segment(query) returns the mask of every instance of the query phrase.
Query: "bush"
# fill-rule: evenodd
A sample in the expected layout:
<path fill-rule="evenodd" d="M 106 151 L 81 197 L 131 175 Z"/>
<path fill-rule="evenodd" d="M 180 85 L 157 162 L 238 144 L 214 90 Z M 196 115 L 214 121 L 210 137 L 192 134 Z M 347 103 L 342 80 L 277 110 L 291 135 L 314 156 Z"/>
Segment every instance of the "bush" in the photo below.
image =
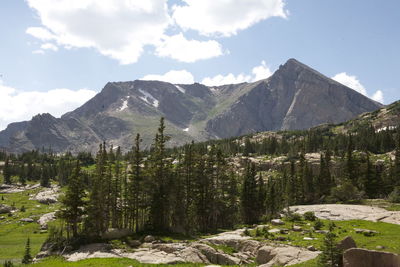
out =
<path fill-rule="evenodd" d="M 251 235 L 249 230 L 247 229 L 249 228 L 245 228 L 245 231 L 244 229 L 243 235 L 248 236 L 250 236 Z"/>
<path fill-rule="evenodd" d="M 321 230 L 324 225 L 324 224 L 321 220 L 317 219 L 314 224 L 314 229 L 317 230 Z"/>
<path fill-rule="evenodd" d="M 9 261 L 5 261 L 3 265 L 5 267 L 13 267 L 14 266 L 12 262 L 8 260 Z"/>
<path fill-rule="evenodd" d="M 26 211 L 26 207 L 25 209 L 24 204 L 20 209 L 21 212 L 25 212 Z"/>
<path fill-rule="evenodd" d="M 289 213 L 287 216 L 287 220 L 293 222 L 298 221 L 302 221 L 302 216 L 298 213 Z"/>
<path fill-rule="evenodd" d="M 400 203 L 400 187 L 395 187 L 393 191 L 389 194 L 388 200 L 393 203 Z"/>
<path fill-rule="evenodd" d="M 332 188 L 331 195 L 331 200 L 335 202 L 350 203 L 360 202 L 363 194 L 349 181 L 346 181 L 334 188 Z"/>
<path fill-rule="evenodd" d="M 303 216 L 305 220 L 310 221 L 314 221 L 318 218 L 315 216 L 315 213 L 311 211 L 307 212 L 305 212 Z"/>

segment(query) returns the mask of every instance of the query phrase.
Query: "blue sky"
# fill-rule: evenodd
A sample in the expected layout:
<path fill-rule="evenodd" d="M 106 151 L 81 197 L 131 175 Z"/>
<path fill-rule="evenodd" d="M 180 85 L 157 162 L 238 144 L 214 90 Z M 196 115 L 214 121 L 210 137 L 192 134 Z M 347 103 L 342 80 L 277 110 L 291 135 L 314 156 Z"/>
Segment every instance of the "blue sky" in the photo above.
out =
<path fill-rule="evenodd" d="M 108 81 L 124 81 L 144 78 L 186 83 L 195 81 L 210 84 L 217 84 L 256 80 L 268 76 L 289 58 L 295 58 L 328 76 L 332 77 L 360 92 L 387 104 L 400 99 L 400 86 L 398 80 L 400 76 L 400 0 L 334 0 L 329 1 L 313 0 L 188 0 L 182 1 L 160 0 L 96 0 L 0 0 L 0 75 L 0 130 L 10 122 L 29 119 L 34 114 L 47 111 L 57 116 L 80 105 L 103 88 Z"/>

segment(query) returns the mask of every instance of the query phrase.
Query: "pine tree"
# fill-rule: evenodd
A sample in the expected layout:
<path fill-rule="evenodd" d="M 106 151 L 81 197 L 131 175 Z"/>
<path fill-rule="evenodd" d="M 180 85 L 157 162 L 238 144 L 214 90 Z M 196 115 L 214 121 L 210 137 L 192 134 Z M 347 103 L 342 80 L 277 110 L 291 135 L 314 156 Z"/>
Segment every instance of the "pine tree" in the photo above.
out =
<path fill-rule="evenodd" d="M 358 177 L 356 177 L 355 165 L 355 161 L 353 157 L 353 138 L 351 134 L 349 134 L 348 139 L 347 151 L 346 156 L 346 178 L 350 181 L 351 181 L 353 185 L 356 185 L 357 183 Z"/>
<path fill-rule="evenodd" d="M 95 173 L 91 177 L 91 189 L 89 195 L 89 199 L 87 205 L 87 216 L 85 220 L 85 230 L 89 235 L 93 235 L 98 236 L 106 231 L 108 226 L 107 215 L 106 194 L 106 189 L 107 185 L 105 180 L 106 174 L 107 152 L 106 153 L 105 143 L 99 145 L 99 150 L 96 157 L 96 169 Z"/>
<path fill-rule="evenodd" d="M 322 246 L 322 252 L 319 257 L 318 260 L 318 267 L 340 267 L 342 264 L 342 252 L 338 247 L 338 243 L 336 240 L 336 235 L 333 231 L 335 227 L 333 223 L 332 222 L 329 226 L 329 232 L 325 235 Z"/>
<path fill-rule="evenodd" d="M 161 231 L 167 230 L 169 226 L 169 219 L 168 214 L 169 210 L 168 183 L 168 171 L 165 160 L 166 158 L 165 152 L 165 148 L 166 138 L 164 134 L 165 128 L 164 119 L 163 116 L 160 120 L 160 124 L 156 135 L 150 160 L 151 162 L 150 168 L 151 172 L 151 179 L 154 186 L 153 191 L 151 202 L 150 215 L 152 227 L 156 230 Z"/>
<path fill-rule="evenodd" d="M 3 168 L 4 183 L 7 184 L 11 184 L 11 168 L 9 160 L 9 157 L 6 157 L 5 161 L 4 170 Z"/>
<path fill-rule="evenodd" d="M 132 228 L 135 228 L 136 232 L 139 232 L 144 225 L 141 225 L 141 221 L 139 216 L 142 212 L 140 210 L 141 205 L 140 205 L 143 200 L 141 198 L 141 191 L 143 191 L 142 185 L 143 181 L 141 170 L 142 158 L 140 150 L 140 145 L 141 141 L 140 134 L 137 134 L 135 140 L 134 152 L 132 164 L 132 175 L 130 181 L 130 192 L 129 201 L 131 208 L 131 215 L 132 223 L 131 221 Z"/>
<path fill-rule="evenodd" d="M 28 237 L 25 248 L 25 252 L 22 260 L 22 264 L 28 264 L 32 263 L 32 257 L 30 253 L 30 238 Z"/>
<path fill-rule="evenodd" d="M 74 238 L 78 236 L 78 224 L 81 218 L 84 213 L 84 207 L 85 203 L 84 199 L 86 195 L 83 182 L 82 177 L 79 161 L 77 161 L 76 166 L 71 176 L 68 180 L 68 183 L 65 195 L 61 200 L 62 208 L 60 217 L 66 221 L 68 232 L 71 228 L 72 232 L 72 237 Z"/>
<path fill-rule="evenodd" d="M 242 217 L 245 224 L 250 224 L 257 223 L 259 218 L 256 210 L 257 200 L 257 184 L 255 176 L 256 176 L 255 164 L 248 162 L 246 164 L 244 177 L 243 178 L 243 182 L 241 192 L 241 199 Z"/>
<path fill-rule="evenodd" d="M 394 186 L 400 186 L 400 129 L 398 129 L 396 136 L 396 142 L 395 157 L 393 169 L 393 178 Z"/>
<path fill-rule="evenodd" d="M 50 187 L 49 167 L 46 163 L 42 162 L 41 167 L 40 185 L 43 187 Z"/>

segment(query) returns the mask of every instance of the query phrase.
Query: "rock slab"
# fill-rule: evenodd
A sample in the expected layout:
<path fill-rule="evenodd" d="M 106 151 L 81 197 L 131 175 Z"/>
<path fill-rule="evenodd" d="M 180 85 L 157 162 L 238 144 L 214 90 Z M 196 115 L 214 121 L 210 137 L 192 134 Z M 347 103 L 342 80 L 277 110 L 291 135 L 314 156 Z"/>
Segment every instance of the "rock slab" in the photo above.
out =
<path fill-rule="evenodd" d="M 357 248 L 352 248 L 345 251 L 343 255 L 343 266 L 346 267 L 400 267 L 400 256 L 396 254 L 392 253 L 377 251 L 363 249 Z"/>

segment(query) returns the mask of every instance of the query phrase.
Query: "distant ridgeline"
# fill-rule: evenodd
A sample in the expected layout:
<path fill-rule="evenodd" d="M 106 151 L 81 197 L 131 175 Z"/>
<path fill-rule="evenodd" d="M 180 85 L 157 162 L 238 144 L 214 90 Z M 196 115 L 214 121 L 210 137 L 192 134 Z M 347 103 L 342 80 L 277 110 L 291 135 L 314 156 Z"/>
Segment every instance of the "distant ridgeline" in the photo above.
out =
<path fill-rule="evenodd" d="M 216 86 L 207 86 L 200 84 L 174 84 L 158 81 L 108 82 L 101 92 L 76 110 L 66 113 L 60 118 L 56 118 L 49 114 L 39 114 L 29 121 L 12 123 L 4 130 L 0 132 L 0 147 L 6 148 L 9 152 L 18 153 L 45 148 L 57 153 L 88 151 L 95 153 L 104 140 L 126 152 L 130 148 L 135 137 L 134 133 L 142 133 L 142 146 L 147 148 L 152 144 L 160 117 L 165 117 L 166 133 L 170 138 L 166 144 L 169 147 L 178 146 L 189 143 L 194 139 L 195 142 L 234 137 L 256 132 L 306 129 L 325 123 L 339 123 L 352 119 L 361 114 L 379 109 L 382 105 L 308 67 L 294 59 L 289 59 L 270 78 L 254 82 Z"/>

